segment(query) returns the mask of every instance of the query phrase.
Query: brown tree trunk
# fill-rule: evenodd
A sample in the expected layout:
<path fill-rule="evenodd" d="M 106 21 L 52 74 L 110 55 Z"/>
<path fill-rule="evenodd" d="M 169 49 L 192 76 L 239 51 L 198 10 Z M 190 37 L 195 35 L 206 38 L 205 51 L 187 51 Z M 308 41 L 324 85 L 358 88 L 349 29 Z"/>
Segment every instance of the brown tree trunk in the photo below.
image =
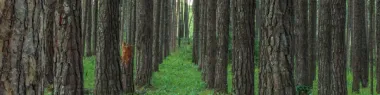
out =
<path fill-rule="evenodd" d="M 202 1 L 201 4 L 201 9 L 204 9 L 201 12 L 201 24 L 202 22 L 201 27 L 201 31 L 200 29 L 201 34 L 199 35 L 203 36 L 200 38 L 202 39 L 201 42 L 201 65 L 200 65 L 202 73 L 202 80 L 206 80 L 206 52 L 207 52 L 206 50 L 207 42 L 206 44 L 207 40 L 207 33 L 208 35 L 207 30 L 207 3 L 206 1 Z"/>
<path fill-rule="evenodd" d="M 178 46 L 181 47 L 181 42 L 184 36 L 184 25 L 183 16 L 184 18 L 183 9 L 184 7 L 182 3 L 181 2 L 186 0 L 177 0 L 177 14 L 178 20 L 177 18 L 178 22 L 177 24 L 178 28 L 178 32 L 177 30 L 178 34 Z"/>
<path fill-rule="evenodd" d="M 189 7 L 188 0 L 185 0 L 184 3 L 184 39 L 187 43 L 188 42 L 189 34 Z"/>
<path fill-rule="evenodd" d="M 57 29 L 56 34 L 56 39 L 57 51 L 55 54 L 55 59 L 57 59 L 55 64 L 54 87 L 54 95 L 83 95 L 83 66 L 82 62 L 83 52 L 83 44 L 81 30 L 81 16 L 80 18 L 81 10 L 80 12 L 81 6 L 81 2 L 76 0 L 57 0 L 57 6 L 56 13 L 58 13 L 55 24 L 55 29 Z"/>
<path fill-rule="evenodd" d="M 96 53 L 97 59 L 95 75 L 95 85 L 94 94 L 97 95 L 106 95 L 104 94 L 113 95 L 118 95 L 122 93 L 121 73 L 120 58 L 119 34 L 120 26 L 119 16 L 120 12 L 119 13 L 120 7 L 119 9 L 120 0 L 100 0 L 99 10 L 100 18 L 100 22 L 102 22 L 100 26 L 100 29 L 98 37 L 99 41 L 98 44 L 97 55 Z"/>
<path fill-rule="evenodd" d="M 129 29 L 127 37 L 127 44 L 134 46 L 136 46 L 135 41 L 135 37 L 136 31 L 135 33 L 136 27 L 136 23 L 135 25 L 136 18 L 135 20 L 136 14 L 136 0 L 130 0 L 129 3 L 129 9 L 127 9 L 131 12 L 127 14 L 130 14 L 129 19 L 129 23 L 128 25 Z M 126 93 L 133 93 L 135 92 L 134 83 L 134 77 L 133 79 L 134 73 L 133 74 L 134 68 L 134 62 L 135 54 L 134 52 L 135 48 L 133 48 L 132 52 L 132 57 L 129 63 L 125 69 L 125 75 L 126 73 L 125 80 L 125 87 L 124 89 Z"/>
<path fill-rule="evenodd" d="M 223 93 L 227 93 L 227 70 L 228 54 L 228 50 L 229 30 L 229 17 L 230 15 L 229 10 L 230 4 L 229 0 L 217 0 L 217 10 L 216 19 L 217 17 L 216 26 L 216 31 L 218 31 L 218 49 L 216 57 L 217 55 L 217 60 L 215 68 L 215 81 L 214 88 L 215 86 L 215 91 Z"/>
<path fill-rule="evenodd" d="M 154 3 L 154 15 L 153 13 L 154 17 L 153 34 L 153 46 L 152 51 L 153 55 L 152 62 L 153 71 L 158 71 L 159 69 L 159 65 L 160 61 L 159 63 L 160 53 L 161 53 L 159 49 L 159 42 L 160 26 L 160 22 L 161 6 L 160 8 L 161 4 L 161 1 L 159 0 L 155 0 Z"/>
<path fill-rule="evenodd" d="M 93 17 L 94 21 L 93 20 L 94 24 L 93 29 L 94 27 L 93 34 L 93 40 L 94 38 L 93 42 L 94 41 L 92 45 L 93 45 L 91 49 L 92 54 L 95 55 L 96 55 L 97 47 L 98 40 L 97 37 L 99 33 L 97 33 L 101 30 L 98 28 L 98 23 L 102 23 L 100 22 L 99 21 L 99 9 L 98 5 L 99 7 L 99 3 L 98 1 L 100 0 L 94 0 L 94 8 L 92 9 L 94 12 L 93 16 L 95 17 Z"/>
<path fill-rule="evenodd" d="M 376 90 L 377 93 L 380 93 L 380 7 L 379 3 L 380 5 L 380 0 L 375 0 L 376 4 L 376 21 L 375 19 L 376 23 L 376 33 L 377 47 L 377 51 L 376 58 L 377 56 L 376 69 L 376 77 L 377 81 Z"/>
<path fill-rule="evenodd" d="M 43 15 L 42 10 L 43 3 L 38 0 L 12 0 L 6 1 L 0 1 L 0 9 L 2 14 L 0 14 L 0 31 L 1 35 L 0 38 L 2 41 L 1 45 L 2 47 L 0 68 L 0 83 L 2 91 L 1 90 L 0 94 L 11 95 L 36 95 L 43 94 L 43 85 L 40 84 L 42 77 L 38 77 L 44 75 L 41 68 L 42 58 L 41 43 L 39 43 L 42 39 L 41 35 L 44 28 L 41 27 L 44 23 L 42 19 Z"/>
<path fill-rule="evenodd" d="M 295 42 L 296 62 L 295 70 L 296 72 L 295 77 L 296 85 L 299 86 L 305 86 L 312 87 L 312 80 L 309 79 L 310 71 L 309 64 L 311 64 L 307 62 L 310 60 L 306 57 L 308 57 L 308 31 L 307 33 L 308 25 L 308 12 L 308 4 L 307 0 L 296 0 L 295 5 L 294 3 L 295 11 L 295 21 L 295 28 L 294 32 L 297 34 L 295 34 L 296 44 Z M 297 92 L 300 94 L 301 94 L 301 92 Z"/>
<path fill-rule="evenodd" d="M 318 85 L 318 93 L 322 95 L 331 95 L 332 93 L 331 91 L 332 87 L 331 83 L 332 83 L 331 79 L 332 75 L 332 54 L 332 41 L 331 43 L 332 37 L 331 39 L 332 32 L 331 34 L 332 27 L 328 27 L 332 25 L 333 24 L 329 21 L 331 20 L 332 13 L 331 9 L 332 7 L 329 0 L 321 0 L 320 3 L 318 18 L 319 22 L 318 31 L 319 29 L 318 39 L 319 47 L 319 65 Z"/>
<path fill-rule="evenodd" d="M 198 65 L 199 63 L 198 61 L 200 53 L 199 54 L 200 46 L 200 7 L 199 9 L 200 4 L 200 0 L 194 0 L 193 3 L 193 10 L 194 18 L 194 22 L 193 27 L 194 25 L 193 32 L 193 49 L 192 54 L 193 54 L 192 58 L 192 62 L 193 62 Z"/>
<path fill-rule="evenodd" d="M 267 13 L 262 17 L 264 17 L 264 21 L 261 28 L 262 32 L 261 33 L 261 39 L 260 43 L 262 44 L 260 55 L 260 67 L 261 67 L 260 71 L 259 94 L 262 95 L 296 95 L 293 77 L 293 64 L 292 66 L 293 61 L 291 53 L 292 33 L 293 21 L 292 23 L 293 13 L 293 4 L 292 0 L 265 0 L 261 3 L 266 7 L 263 7 L 264 13 Z M 247 4 L 247 1 L 239 3 Z M 250 67 L 249 65 L 245 67 Z"/>
<path fill-rule="evenodd" d="M 309 67 L 309 77 L 311 81 L 315 80 L 316 70 L 316 48 L 317 44 L 316 40 L 317 24 L 316 22 L 317 18 L 317 0 L 309 0 L 309 12 L 308 16 L 309 16 L 308 38 L 307 40 L 308 46 L 308 53 L 307 57 L 308 61 L 307 60 Z"/>
<path fill-rule="evenodd" d="M 254 46 L 255 32 L 254 28 L 255 24 L 253 17 L 255 17 L 255 1 L 253 0 L 236 0 L 234 1 L 233 2 L 233 6 L 234 5 L 232 9 L 234 13 L 233 14 L 233 38 L 232 53 L 233 57 L 232 59 L 233 85 L 233 89 L 232 93 L 238 95 L 253 95 L 254 93 Z"/>
<path fill-rule="evenodd" d="M 86 52 L 86 56 L 90 56 L 92 55 L 91 52 L 92 54 L 91 49 L 92 51 L 91 46 L 93 45 L 91 45 L 92 29 L 91 30 L 92 26 L 92 16 L 91 14 L 92 10 L 91 6 L 92 8 L 92 0 L 86 0 L 86 12 L 85 10 L 86 18 L 84 19 L 87 19 L 85 23 L 86 25 L 84 26 L 87 26 L 83 28 L 87 29 L 84 31 L 86 31 L 86 35 L 85 39 L 86 37 L 85 41 L 87 42 L 85 42 L 86 46 L 85 44 L 86 50 L 85 50 Z"/>
<path fill-rule="evenodd" d="M 353 85 L 352 90 L 356 92 L 357 91 L 359 91 L 360 87 L 360 83 L 361 83 L 363 87 L 367 87 L 368 83 L 368 53 L 367 42 L 365 18 L 365 1 L 358 0 L 354 0 L 353 3 L 353 15 L 353 39 L 352 48 L 353 46 L 352 53 L 352 66 L 354 78 L 353 81 Z"/>
<path fill-rule="evenodd" d="M 375 4 L 374 0 L 370 0 L 366 3 L 368 3 L 368 16 L 365 17 L 369 17 L 368 20 L 367 24 L 368 28 L 368 50 L 369 58 L 369 62 L 370 70 L 369 68 L 370 74 L 370 93 L 373 95 L 373 86 L 374 88 L 373 81 L 373 63 L 375 62 L 374 59 L 375 59 L 374 56 L 375 42 L 375 38 L 374 23 L 373 23 L 375 19 L 374 18 L 374 8 Z"/>
<path fill-rule="evenodd" d="M 53 84 L 54 74 L 53 66 L 54 62 L 54 53 L 55 55 L 54 48 L 55 48 L 54 43 L 54 14 L 56 6 L 56 0 L 47 0 L 49 1 L 45 1 L 44 10 L 45 14 L 44 15 L 44 20 L 42 21 L 45 21 L 44 26 L 43 38 L 44 40 L 42 41 L 43 47 L 43 51 L 45 56 L 41 59 L 45 62 L 42 62 L 42 66 L 44 75 L 43 81 L 47 83 L 43 83 L 44 87 L 45 86 L 52 84 Z"/>
<path fill-rule="evenodd" d="M 216 55 L 216 44 L 217 46 L 216 39 L 216 8 L 217 2 L 213 0 L 208 0 L 207 3 L 207 34 L 208 32 L 207 39 L 206 57 L 206 78 L 207 88 L 211 89 L 214 88 L 215 74 Z"/>
<path fill-rule="evenodd" d="M 330 1 L 332 0 L 326 0 L 329 1 L 331 7 L 327 10 L 329 10 L 333 9 L 330 17 L 328 17 L 332 27 L 330 31 L 325 31 L 328 32 L 332 32 L 332 39 L 328 41 L 332 41 L 331 48 L 332 46 L 332 60 L 330 61 L 332 65 L 329 69 L 331 69 L 332 77 L 331 85 L 332 89 L 330 89 L 331 91 L 331 95 L 347 95 L 347 89 L 346 68 L 346 54 L 345 37 L 346 9 L 346 1 L 342 0 Z"/>
<path fill-rule="evenodd" d="M 151 61 L 152 55 L 151 51 L 152 47 L 152 43 L 153 23 L 153 0 L 137 0 L 136 5 L 136 12 L 139 14 L 136 14 L 136 26 L 137 38 L 136 43 L 137 53 L 139 56 L 137 60 L 138 62 L 136 74 L 136 80 L 135 78 L 137 88 L 140 88 L 144 86 L 148 86 L 152 85 L 150 83 L 152 75 L 152 59 Z"/>

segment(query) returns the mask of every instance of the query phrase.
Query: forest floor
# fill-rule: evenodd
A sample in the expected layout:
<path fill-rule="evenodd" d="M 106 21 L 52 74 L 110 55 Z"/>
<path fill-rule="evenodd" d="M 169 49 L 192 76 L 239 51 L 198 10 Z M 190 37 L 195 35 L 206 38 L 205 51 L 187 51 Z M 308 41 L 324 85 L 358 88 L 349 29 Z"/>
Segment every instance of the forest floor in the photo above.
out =
<path fill-rule="evenodd" d="M 198 66 L 192 63 L 192 47 L 189 45 L 181 48 L 174 52 L 164 60 L 162 64 L 161 63 L 159 67 L 159 71 L 154 73 L 152 79 L 152 87 L 144 89 L 143 91 L 137 90 L 140 94 L 142 92 L 146 95 L 214 95 L 214 91 L 206 89 L 206 84 L 202 80 L 201 71 L 198 70 Z M 84 60 L 84 87 L 90 90 L 94 88 L 95 78 L 95 61 L 96 63 L 95 57 L 85 57 Z M 361 89 L 359 93 L 354 94 L 351 89 L 352 89 L 352 82 L 353 80 L 352 73 L 348 71 L 347 74 L 347 85 L 348 95 L 370 95 L 370 91 L 369 87 L 367 88 Z M 231 93 L 232 89 L 232 78 L 231 63 L 228 66 L 228 92 Z M 258 94 L 258 81 L 259 70 L 255 68 L 255 93 Z M 312 95 L 317 95 L 318 87 L 317 83 L 318 77 L 317 75 L 313 87 L 312 91 Z M 374 85 L 376 85 L 376 81 L 374 81 Z"/>

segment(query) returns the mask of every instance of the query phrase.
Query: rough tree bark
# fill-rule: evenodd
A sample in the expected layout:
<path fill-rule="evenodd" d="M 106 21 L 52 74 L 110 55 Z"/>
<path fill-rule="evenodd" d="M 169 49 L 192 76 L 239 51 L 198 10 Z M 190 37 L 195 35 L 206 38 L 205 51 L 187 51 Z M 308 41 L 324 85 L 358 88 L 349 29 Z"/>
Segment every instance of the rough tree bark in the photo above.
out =
<path fill-rule="evenodd" d="M 254 58 L 254 44 L 255 30 L 254 26 L 255 26 L 254 21 L 255 13 L 255 1 L 253 0 L 234 0 L 233 3 L 234 7 L 230 10 L 233 10 L 233 42 L 232 53 L 233 57 L 232 59 L 233 85 L 233 89 L 232 93 L 236 94 L 237 95 L 253 95 L 254 93 Z"/>
<path fill-rule="evenodd" d="M 333 41 L 331 43 L 332 51 L 330 50 L 332 53 L 331 67 L 330 67 L 332 75 L 331 87 L 332 87 L 331 91 L 331 95 L 347 95 L 347 90 L 346 69 L 346 54 L 345 37 L 346 9 L 346 1 L 342 0 L 334 0 L 336 1 L 326 0 L 330 2 L 330 10 L 332 9 L 330 18 L 329 16 L 328 18 L 331 23 L 331 30 L 326 32 L 332 32 L 332 39 L 329 41 Z"/>
<path fill-rule="evenodd" d="M 320 10 L 318 15 L 319 19 L 318 29 L 319 31 L 318 37 L 319 45 L 318 44 L 319 52 L 319 66 L 318 84 L 319 82 L 318 89 L 318 93 L 322 95 L 328 95 L 332 94 L 331 89 L 332 89 L 331 85 L 332 81 L 331 82 L 332 72 L 332 47 L 332 43 L 331 42 L 332 38 L 331 28 L 332 22 L 330 22 L 332 14 L 331 8 L 332 8 L 329 0 L 321 0 L 319 9 Z"/>
<path fill-rule="evenodd" d="M 99 34 L 97 39 L 99 39 L 97 51 L 96 67 L 95 76 L 95 85 L 94 94 L 97 95 L 106 95 L 104 94 L 113 95 L 118 95 L 122 93 L 121 69 L 120 62 L 120 51 L 119 40 L 120 23 L 119 19 L 120 13 L 120 7 L 119 9 L 120 0 L 99 0 L 99 4 L 100 10 L 99 8 L 100 22 L 99 20 L 100 29 L 98 33 Z"/>
<path fill-rule="evenodd" d="M 127 44 L 134 46 L 136 46 L 135 41 L 136 27 L 135 20 L 136 22 L 135 16 L 136 18 L 136 0 L 130 0 L 128 6 L 130 13 L 127 13 L 130 15 L 128 19 L 129 19 L 128 25 L 129 28 L 127 38 Z M 126 84 L 124 89 L 126 93 L 133 93 L 135 92 L 134 83 L 134 77 L 133 79 L 134 73 L 133 74 L 134 68 L 134 62 L 135 54 L 134 52 L 135 48 L 133 48 L 132 52 L 132 57 L 127 67 L 126 69 L 125 67 L 125 72 L 126 76 L 125 77 L 125 84 Z"/>
<path fill-rule="evenodd" d="M 293 77 L 293 61 L 291 53 L 292 37 L 292 29 L 293 25 L 292 21 L 293 15 L 293 4 L 292 0 L 265 0 L 261 3 L 266 7 L 263 7 L 264 13 L 264 20 L 263 24 L 261 28 L 262 32 L 261 33 L 261 39 L 260 43 L 262 45 L 260 55 L 260 73 L 259 80 L 260 78 L 259 87 L 259 95 L 296 95 Z M 248 3 L 246 1 L 241 3 Z"/>
<path fill-rule="evenodd" d="M 353 74 L 354 76 L 352 90 L 356 92 L 357 91 L 359 91 L 360 87 L 360 83 L 361 83 L 363 87 L 367 87 L 368 83 L 368 53 L 367 42 L 365 18 L 365 1 L 361 0 L 354 0 L 353 3 L 353 23 L 352 21 L 353 26 L 353 30 L 352 57 L 352 64 Z"/>
<path fill-rule="evenodd" d="M 152 45 L 151 47 L 152 43 L 153 23 L 153 0 L 137 0 L 136 3 L 136 27 L 137 37 L 136 41 L 139 43 L 136 43 L 137 53 L 139 56 L 137 60 L 138 62 L 136 74 L 136 80 L 135 78 L 137 88 L 140 88 L 144 86 L 149 86 L 151 85 L 150 80 L 151 82 L 152 72 L 152 59 L 151 61 L 152 55 L 151 51 Z"/>
<path fill-rule="evenodd" d="M 83 66 L 82 62 L 83 56 L 83 37 L 81 33 L 81 25 L 80 27 L 81 21 L 81 1 L 73 0 L 57 0 L 56 17 L 55 27 L 56 31 L 55 39 L 57 47 L 56 52 L 54 56 L 56 60 L 55 66 L 54 83 L 54 95 L 83 95 Z"/>
<path fill-rule="evenodd" d="M 229 30 L 229 20 L 230 22 L 229 15 L 230 1 L 228 0 L 217 0 L 217 10 L 216 19 L 217 17 L 216 26 L 216 31 L 218 31 L 218 44 L 217 55 L 217 60 L 215 68 L 215 83 L 214 85 L 215 91 L 223 93 L 227 93 L 227 72 L 228 54 L 228 50 Z"/>
<path fill-rule="evenodd" d="M 4 1 L 0 1 L 0 39 L 2 40 L 1 45 L 2 50 L 1 55 L 0 72 L 0 86 L 2 90 L 0 94 L 11 95 L 36 95 L 43 94 L 43 85 L 40 83 L 42 79 L 44 74 L 42 73 L 43 69 L 41 69 L 42 58 L 41 45 L 42 37 L 43 28 L 41 27 L 44 24 L 43 19 L 43 3 L 39 0 L 8 0 Z"/>

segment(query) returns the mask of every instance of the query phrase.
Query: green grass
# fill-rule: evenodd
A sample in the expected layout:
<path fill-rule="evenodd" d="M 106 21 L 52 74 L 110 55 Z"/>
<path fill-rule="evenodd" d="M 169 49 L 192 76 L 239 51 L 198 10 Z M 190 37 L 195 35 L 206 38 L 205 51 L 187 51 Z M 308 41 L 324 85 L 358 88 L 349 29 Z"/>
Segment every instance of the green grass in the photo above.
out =
<path fill-rule="evenodd" d="M 145 94 L 150 95 L 213 95 L 215 91 L 206 89 L 206 85 L 201 79 L 201 72 L 197 70 L 199 68 L 191 62 L 192 58 L 192 48 L 190 44 L 179 49 L 175 52 L 173 52 L 170 56 L 166 58 L 159 68 L 159 72 L 154 72 L 152 80 L 152 87 L 148 88 Z M 95 85 L 94 86 L 95 80 L 95 57 L 85 57 L 83 63 L 84 61 L 84 87 L 87 89 L 93 89 Z M 352 88 L 353 74 L 349 71 L 347 71 L 347 85 L 348 95 L 370 95 L 370 91 L 369 87 L 361 89 L 359 93 L 353 93 Z M 231 93 L 232 91 L 232 78 L 231 63 L 228 66 L 228 92 Z M 255 91 L 256 95 L 258 95 L 258 81 L 259 69 L 255 69 Z M 317 95 L 318 89 L 318 78 L 317 75 L 313 85 L 312 94 Z M 374 81 L 374 85 L 376 85 L 376 81 Z"/>

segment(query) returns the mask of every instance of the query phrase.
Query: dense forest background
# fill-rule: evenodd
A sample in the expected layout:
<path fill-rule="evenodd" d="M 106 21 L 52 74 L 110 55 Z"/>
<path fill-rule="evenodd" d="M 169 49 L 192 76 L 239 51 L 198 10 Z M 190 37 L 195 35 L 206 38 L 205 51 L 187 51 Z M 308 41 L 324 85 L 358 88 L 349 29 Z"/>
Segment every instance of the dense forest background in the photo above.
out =
<path fill-rule="evenodd" d="M 213 94 L 222 95 L 321 95 L 371 95 L 380 94 L 380 22 L 380 0 L 0 0 L 0 95 L 115 95 L 126 94 L 157 95 L 209 95 Z"/>

